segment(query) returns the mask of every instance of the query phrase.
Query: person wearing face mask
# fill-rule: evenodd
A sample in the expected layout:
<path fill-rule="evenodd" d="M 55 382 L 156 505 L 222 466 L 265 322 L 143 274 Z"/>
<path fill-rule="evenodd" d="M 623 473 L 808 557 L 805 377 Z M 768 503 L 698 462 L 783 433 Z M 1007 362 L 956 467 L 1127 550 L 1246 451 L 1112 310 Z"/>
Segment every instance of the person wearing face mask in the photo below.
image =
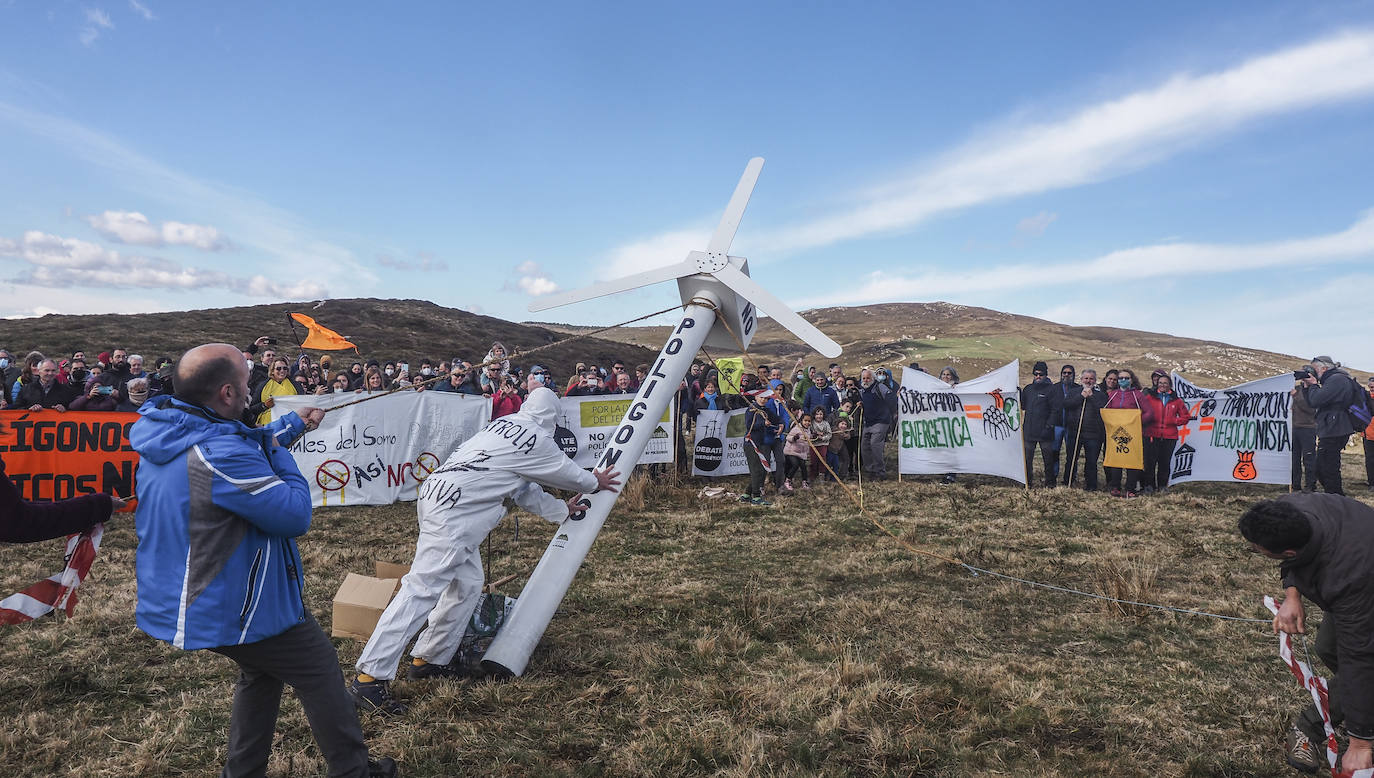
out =
<path fill-rule="evenodd" d="M 19 378 L 22 368 L 10 351 L 4 349 L 0 349 L 0 381 L 0 385 L 7 389 L 12 386 Z M 3 399 L 10 399 L 8 396 Z"/>
<path fill-rule="evenodd" d="M 1142 431 L 1155 421 L 1153 408 L 1146 403 L 1143 391 L 1133 371 L 1127 368 L 1122 368 L 1117 371 L 1115 388 L 1111 387 L 1109 376 L 1107 389 L 1108 399 L 1106 409 L 1135 409 L 1141 412 Z M 1124 469 L 1125 483 L 1124 494 L 1121 489 L 1122 468 L 1106 468 L 1108 487 L 1113 496 L 1136 497 L 1144 471 L 1131 468 Z"/>
<path fill-rule="evenodd" d="M 1054 488 L 1056 484 L 1054 469 L 1054 453 L 1053 449 L 1056 421 L 1062 417 L 1062 403 L 1061 394 L 1048 376 L 1048 365 L 1041 360 L 1033 365 L 1033 381 L 1021 389 L 1020 400 L 1024 416 L 1022 422 L 1026 482 L 1029 487 L 1033 481 L 1035 448 L 1039 447 L 1043 466 L 1043 481 L 1046 488 Z"/>

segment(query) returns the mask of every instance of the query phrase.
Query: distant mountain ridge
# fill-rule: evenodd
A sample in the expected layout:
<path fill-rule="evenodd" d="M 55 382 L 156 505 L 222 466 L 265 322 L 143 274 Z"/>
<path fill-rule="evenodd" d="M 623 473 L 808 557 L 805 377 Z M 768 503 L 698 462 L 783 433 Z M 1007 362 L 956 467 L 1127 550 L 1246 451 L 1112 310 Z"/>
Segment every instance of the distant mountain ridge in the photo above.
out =
<path fill-rule="evenodd" d="M 578 361 L 592 361 L 607 367 L 616 358 L 633 365 L 651 360 L 658 352 L 599 337 L 560 343 L 568 334 L 441 306 L 422 300 L 355 298 L 302 303 L 286 303 L 146 314 L 49 315 L 0 321 L 0 344 L 20 357 L 33 348 L 49 356 L 66 357 L 81 349 L 90 358 L 117 345 L 152 360 L 161 355 L 176 356 L 193 347 L 208 342 L 227 342 L 243 347 L 264 334 L 278 339 L 277 348 L 292 357 L 299 352 L 297 337 L 304 337 L 303 327 L 290 328 L 288 312 L 306 313 L 322 325 L 349 337 L 361 351 L 315 352 L 332 354 L 335 367 L 371 358 L 407 360 L 416 371 L 421 357 L 438 361 L 456 357 L 478 362 L 496 340 L 517 353 L 512 363 L 523 366 L 537 363 L 551 368 L 559 380 L 565 380 Z M 520 353 L 547 346 L 526 358 Z"/>

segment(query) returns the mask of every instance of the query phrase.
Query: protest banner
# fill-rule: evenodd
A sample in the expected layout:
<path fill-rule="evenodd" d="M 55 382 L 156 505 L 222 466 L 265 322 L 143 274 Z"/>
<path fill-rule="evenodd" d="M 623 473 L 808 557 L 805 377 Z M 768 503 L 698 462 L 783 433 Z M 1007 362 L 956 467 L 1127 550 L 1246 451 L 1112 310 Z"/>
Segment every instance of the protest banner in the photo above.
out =
<path fill-rule="evenodd" d="M 1200 388 L 1175 373 L 1172 377 L 1174 391 L 1189 405 L 1190 413 L 1198 417 L 1179 430 L 1179 442 L 1171 459 L 1170 483 L 1205 481 L 1288 484 L 1292 474 L 1291 403 L 1292 376 L 1285 374 L 1249 382 L 1220 390 Z"/>
<path fill-rule="evenodd" d="M 743 448 L 746 428 L 745 408 L 727 411 L 698 411 L 696 426 L 692 475 L 713 477 L 748 474 L 748 465 Z"/>
<path fill-rule="evenodd" d="M 1100 413 L 1104 424 L 1106 439 L 1103 463 L 1104 467 L 1142 470 L 1144 466 L 1143 452 L 1142 417 L 1141 411 L 1135 407 L 1123 409 L 1102 409 Z"/>
<path fill-rule="evenodd" d="M 289 449 L 310 487 L 313 506 L 380 505 L 417 499 L 419 485 L 460 445 L 490 421 L 491 400 L 485 397 L 444 392 L 398 392 L 326 413 L 320 428 L 302 435 Z M 286 412 L 314 406 L 328 409 L 360 398 L 352 393 L 276 397 L 272 410 L 274 421 Z"/>
<path fill-rule="evenodd" d="M 1019 361 L 1015 360 L 980 377 L 951 387 L 936 377 L 904 367 L 898 398 L 899 471 L 904 474 L 970 473 L 1002 476 L 1024 484 L 1026 480 L 1020 426 L 1021 416 L 1018 382 Z"/>
<path fill-rule="evenodd" d="M 634 394 L 619 395 L 597 395 L 561 398 L 562 413 L 556 422 L 555 441 L 579 466 L 586 468 L 594 467 L 634 399 Z M 673 462 L 673 419 L 676 400 L 673 399 L 654 430 L 639 464 L 664 464 Z"/>
<path fill-rule="evenodd" d="M 736 394 L 740 393 L 739 381 L 744 371 L 744 365 L 742 356 L 732 358 L 720 358 L 715 361 L 715 366 L 718 372 L 718 387 L 721 393 L 730 394 Z"/>
<path fill-rule="evenodd" d="M 0 452 L 4 453 L 5 471 L 25 500 L 52 501 L 96 493 L 116 494 L 124 499 L 134 496 L 138 456 L 129 443 L 129 430 L 140 417 L 137 413 L 102 412 L 71 412 L 18 410 L 0 412 Z"/>

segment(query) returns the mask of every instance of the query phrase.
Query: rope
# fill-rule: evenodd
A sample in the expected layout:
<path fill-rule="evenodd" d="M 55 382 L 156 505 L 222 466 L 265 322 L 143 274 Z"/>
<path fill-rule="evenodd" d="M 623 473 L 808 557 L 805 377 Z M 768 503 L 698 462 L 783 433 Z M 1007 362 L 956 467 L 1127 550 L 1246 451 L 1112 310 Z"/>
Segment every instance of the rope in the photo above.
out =
<path fill-rule="evenodd" d="M 485 367 L 518 357 L 526 357 L 544 350 L 594 336 L 603 332 L 667 313 L 684 307 L 682 304 L 674 306 L 615 324 L 591 330 L 523 351 L 518 349 L 499 359 L 495 358 L 473 365 L 472 370 L 479 371 Z M 406 386 L 400 386 L 382 392 L 368 393 L 363 397 L 330 407 L 325 410 L 332 411 L 348 407 L 403 391 L 418 389 L 448 378 L 443 374 Z M 692 298 L 694 302 L 699 298 Z"/>
<path fill-rule="evenodd" d="M 1019 577 L 973 566 L 963 561 L 915 546 L 899 536 L 880 523 L 866 508 L 862 500 L 836 475 L 827 462 L 823 462 L 826 468 L 861 514 L 875 527 L 910 552 L 965 569 L 974 576 L 987 575 L 1039 588 L 1120 604 L 1172 612 L 1186 615 L 1201 616 L 1236 622 L 1270 624 L 1271 620 L 1226 615 L 1195 609 L 1181 608 L 1159 604 L 1115 598 L 1105 595 Z M 750 357 L 739 337 L 725 320 L 717 318 L 734 339 L 745 359 Z M 814 454 L 818 452 L 814 444 L 807 440 Z M 757 371 L 757 364 L 750 358 L 750 363 Z M 862 456 L 862 440 L 859 449 Z"/>

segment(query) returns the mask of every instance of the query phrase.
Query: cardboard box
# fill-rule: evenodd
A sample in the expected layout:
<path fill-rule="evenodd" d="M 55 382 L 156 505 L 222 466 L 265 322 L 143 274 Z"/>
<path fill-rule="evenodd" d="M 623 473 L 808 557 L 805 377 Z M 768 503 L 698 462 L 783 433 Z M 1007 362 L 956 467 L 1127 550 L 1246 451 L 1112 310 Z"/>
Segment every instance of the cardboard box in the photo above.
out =
<path fill-rule="evenodd" d="M 399 591 L 400 585 L 400 579 L 410 571 L 410 566 L 385 561 L 377 560 L 375 563 L 375 577 L 381 579 L 397 579 L 396 591 Z"/>
<path fill-rule="evenodd" d="M 389 578 L 376 578 L 352 573 L 348 573 L 333 600 L 332 633 L 333 637 L 348 637 L 365 642 L 372 633 L 381 615 L 400 585 L 399 579 Z"/>

